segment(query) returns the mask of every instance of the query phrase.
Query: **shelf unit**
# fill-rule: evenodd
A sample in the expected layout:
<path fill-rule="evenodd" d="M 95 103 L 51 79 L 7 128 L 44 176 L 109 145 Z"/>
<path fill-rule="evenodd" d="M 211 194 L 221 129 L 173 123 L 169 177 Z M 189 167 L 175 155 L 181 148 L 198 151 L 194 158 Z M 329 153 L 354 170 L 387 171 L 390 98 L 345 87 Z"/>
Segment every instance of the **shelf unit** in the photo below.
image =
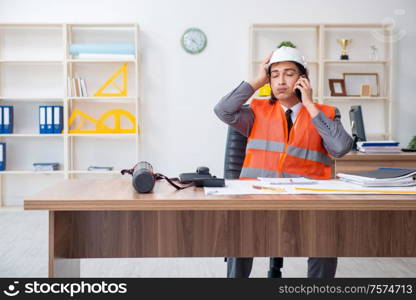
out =
<path fill-rule="evenodd" d="M 7 165 L 5 171 L 0 172 L 0 207 L 21 206 L 23 198 L 58 180 L 83 176 L 121 176 L 120 169 L 129 168 L 139 160 L 140 155 L 139 112 L 142 99 L 141 76 L 141 57 L 140 30 L 138 24 L 101 23 L 41 24 L 0 24 L 0 105 L 14 105 L 14 134 L 0 134 L 0 142 L 7 142 Z M 75 107 L 98 119 L 102 113 L 110 109 L 117 108 L 127 110 L 135 116 L 137 133 L 121 134 L 69 134 L 68 122 L 71 113 Z M 135 59 L 79 59 L 71 55 L 69 50 L 71 43 L 135 43 Z M 62 134 L 39 134 L 38 109 L 39 105 L 62 105 L 64 109 L 64 129 Z M 128 96 L 118 97 L 96 97 L 91 95 L 124 63 L 128 63 Z M 85 97 L 74 97 L 68 94 L 67 77 L 78 76 L 86 79 L 89 96 Z M 31 169 L 31 162 L 54 162 L 60 162 L 60 170 L 48 172 L 36 172 Z M 88 165 L 99 165 L 114 166 L 114 171 L 87 171 Z M 112 119 L 105 123 L 111 126 Z M 125 119 L 121 121 L 123 125 L 127 124 Z M 30 181 L 37 181 L 31 187 Z"/>
<path fill-rule="evenodd" d="M 362 105 L 367 139 L 392 139 L 392 105 L 394 101 L 392 91 L 392 76 L 394 64 L 393 57 L 393 24 L 324 24 L 254 24 L 249 27 L 249 78 L 253 79 L 257 74 L 259 66 L 264 58 L 282 42 L 288 40 L 292 41 L 307 59 L 310 76 L 315 102 L 336 106 L 341 111 L 341 120 L 346 130 L 351 132 L 348 112 L 351 105 Z M 335 97 L 330 95 L 328 79 L 342 78 L 344 73 L 379 73 L 380 95 L 367 97 L 351 96 Z M 341 49 L 336 40 L 341 38 L 352 39 L 352 43 L 346 48 L 350 60 L 340 60 Z M 378 50 L 378 57 L 373 60 L 369 58 L 370 50 L 370 45 L 375 45 Z M 257 93 L 252 97 L 259 97 Z"/>

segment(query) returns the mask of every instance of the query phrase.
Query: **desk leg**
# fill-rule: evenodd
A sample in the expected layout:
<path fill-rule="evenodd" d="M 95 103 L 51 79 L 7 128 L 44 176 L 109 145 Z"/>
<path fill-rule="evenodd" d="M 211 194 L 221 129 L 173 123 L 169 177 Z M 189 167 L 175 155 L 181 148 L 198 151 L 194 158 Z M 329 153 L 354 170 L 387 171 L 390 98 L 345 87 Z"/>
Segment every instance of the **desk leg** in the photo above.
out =
<path fill-rule="evenodd" d="M 80 259 L 68 259 L 62 258 L 64 253 L 60 253 L 60 249 L 67 249 L 65 242 L 66 243 L 69 239 L 69 232 L 64 228 L 69 228 L 64 226 L 55 227 L 55 212 L 50 210 L 49 215 L 49 250 L 48 273 L 48 278 L 67 277 L 80 277 Z"/>

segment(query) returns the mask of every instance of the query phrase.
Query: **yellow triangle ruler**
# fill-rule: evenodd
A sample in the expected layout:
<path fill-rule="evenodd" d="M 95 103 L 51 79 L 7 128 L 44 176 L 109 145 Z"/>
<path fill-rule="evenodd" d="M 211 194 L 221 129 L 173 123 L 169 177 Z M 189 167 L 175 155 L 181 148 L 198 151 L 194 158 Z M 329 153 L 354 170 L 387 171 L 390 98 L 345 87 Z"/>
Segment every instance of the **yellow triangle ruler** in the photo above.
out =
<path fill-rule="evenodd" d="M 127 63 L 124 63 L 104 84 L 100 87 L 98 91 L 94 93 L 94 96 L 105 97 L 127 96 L 127 76 L 128 72 Z M 120 92 L 118 93 L 107 93 L 103 91 L 111 85 L 113 86 Z M 121 88 L 117 85 L 116 80 L 120 75 L 122 78 L 123 87 Z"/>

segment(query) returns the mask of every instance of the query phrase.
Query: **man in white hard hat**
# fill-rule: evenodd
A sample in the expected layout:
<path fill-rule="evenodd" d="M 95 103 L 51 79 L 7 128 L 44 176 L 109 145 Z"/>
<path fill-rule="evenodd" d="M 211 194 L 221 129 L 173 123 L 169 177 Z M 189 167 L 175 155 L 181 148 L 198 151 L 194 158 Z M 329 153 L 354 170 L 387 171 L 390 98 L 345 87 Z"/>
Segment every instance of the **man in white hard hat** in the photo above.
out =
<path fill-rule="evenodd" d="M 312 87 L 309 81 L 306 60 L 296 48 L 281 46 L 267 57 L 259 68 L 258 75 L 254 80 L 247 82 L 243 81 L 239 86 L 221 99 L 219 103 L 215 106 L 214 111 L 221 120 L 234 128 L 247 137 L 246 155 L 239 178 L 246 179 L 255 179 L 259 177 L 304 177 L 318 179 L 331 179 L 332 157 L 340 157 L 346 154 L 351 149 L 353 142 L 352 138 L 344 129 L 340 121 L 340 113 L 336 107 L 314 103 Z M 337 258 L 308 258 L 308 277 L 321 278 L 330 278 L 335 276 L 337 264 Z M 227 260 L 227 277 L 249 277 L 252 266 L 253 258 L 229 258 Z M 252 99 L 249 107 L 243 106 L 246 101 L 261 87 L 269 82 L 271 88 L 271 99 Z M 273 270 L 279 267 L 274 265 L 278 259 L 271 258 L 271 270 L 268 277 L 276 277 Z"/>

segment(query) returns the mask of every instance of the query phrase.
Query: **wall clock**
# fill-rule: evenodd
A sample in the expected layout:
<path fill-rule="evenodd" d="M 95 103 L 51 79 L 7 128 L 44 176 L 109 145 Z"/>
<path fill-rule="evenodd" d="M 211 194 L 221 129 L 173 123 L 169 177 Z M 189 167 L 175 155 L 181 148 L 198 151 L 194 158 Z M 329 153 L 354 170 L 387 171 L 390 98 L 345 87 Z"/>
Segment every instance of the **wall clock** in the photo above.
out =
<path fill-rule="evenodd" d="M 188 28 L 190 29 L 186 30 L 182 36 L 181 41 L 182 47 L 183 47 L 185 51 L 191 54 L 196 54 L 200 53 L 206 48 L 207 42 L 207 38 L 204 32 L 201 30 L 197 28 Z"/>

